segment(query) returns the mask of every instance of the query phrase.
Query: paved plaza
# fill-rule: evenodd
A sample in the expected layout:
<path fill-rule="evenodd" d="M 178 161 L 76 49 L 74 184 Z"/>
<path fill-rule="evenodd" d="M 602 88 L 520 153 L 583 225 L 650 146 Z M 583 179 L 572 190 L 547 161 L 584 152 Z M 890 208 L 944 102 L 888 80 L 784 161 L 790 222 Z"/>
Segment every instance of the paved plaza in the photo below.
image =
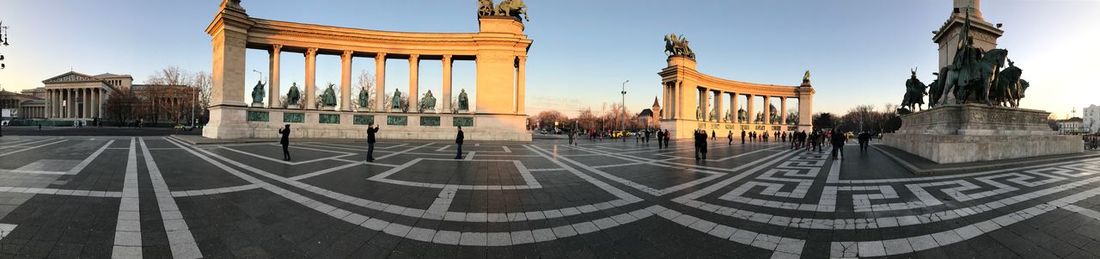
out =
<path fill-rule="evenodd" d="M 855 145 L 846 146 L 847 157 L 836 162 L 823 153 L 794 150 L 779 143 L 712 143 L 707 161 L 695 162 L 690 142 L 673 142 L 671 148 L 617 141 L 581 141 L 579 146 L 568 146 L 562 140 L 498 143 L 466 143 L 464 160 L 452 159 L 457 148 L 449 142 L 379 142 L 373 162 L 365 162 L 366 144 L 352 141 L 292 143 L 293 162 L 281 161 L 281 149 L 274 143 L 192 145 L 182 137 L 88 137 L 4 136 L 0 144 L 0 257 L 120 257 L 179 258 L 271 257 L 358 258 L 454 257 L 643 258 L 717 257 L 765 258 L 888 256 L 950 258 L 1100 258 L 1100 162 L 1100 158 L 1021 165 L 1014 168 L 925 177 L 914 176 L 888 158 L 880 147 L 861 154 Z"/>

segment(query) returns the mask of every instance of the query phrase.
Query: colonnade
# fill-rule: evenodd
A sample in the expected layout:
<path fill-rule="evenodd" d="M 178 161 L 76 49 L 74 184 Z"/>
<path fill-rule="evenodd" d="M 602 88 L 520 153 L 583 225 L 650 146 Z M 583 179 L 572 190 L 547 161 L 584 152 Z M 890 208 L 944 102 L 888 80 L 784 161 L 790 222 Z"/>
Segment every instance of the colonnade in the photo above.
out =
<path fill-rule="evenodd" d="M 76 118 L 84 118 L 86 119 L 103 117 L 103 104 L 108 94 L 107 90 L 96 88 L 71 88 L 67 89 L 46 89 L 47 94 L 46 109 L 47 117 L 67 119 Z"/>
<path fill-rule="evenodd" d="M 660 118 L 670 120 L 677 119 L 696 120 L 712 122 L 752 124 L 756 123 L 763 124 L 786 124 L 788 119 L 787 104 L 789 99 L 798 99 L 798 97 L 759 95 L 751 93 L 742 93 L 711 89 L 703 87 L 697 87 L 697 106 L 683 106 L 682 84 L 674 83 L 667 83 L 662 88 L 662 99 L 667 108 L 660 114 Z M 771 121 L 772 115 L 770 109 L 771 101 L 777 97 L 780 101 L 780 106 L 777 111 L 780 116 L 780 121 L 775 122 Z M 745 96 L 747 101 L 745 108 L 747 121 L 742 121 L 738 118 L 737 113 L 741 106 L 740 101 L 740 96 Z M 756 100 L 757 96 L 764 100 L 762 109 L 763 121 L 757 122 L 755 118 L 756 114 Z M 726 109 L 724 109 L 726 104 L 730 105 L 728 110 L 731 118 L 726 118 Z M 695 113 L 702 109 L 702 118 L 697 118 Z M 717 108 L 714 117 L 709 113 L 713 108 Z"/>

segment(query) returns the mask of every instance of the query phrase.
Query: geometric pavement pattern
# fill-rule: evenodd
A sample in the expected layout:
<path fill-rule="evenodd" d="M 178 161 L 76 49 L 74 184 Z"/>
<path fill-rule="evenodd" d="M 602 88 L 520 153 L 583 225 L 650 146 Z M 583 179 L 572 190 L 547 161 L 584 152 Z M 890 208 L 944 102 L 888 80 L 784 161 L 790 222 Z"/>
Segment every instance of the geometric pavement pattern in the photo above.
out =
<path fill-rule="evenodd" d="M 844 160 L 832 160 L 827 153 L 791 149 L 781 143 L 711 143 L 708 161 L 694 161 L 691 142 L 673 142 L 670 148 L 658 149 L 654 143 L 580 141 L 578 146 L 565 145 L 562 141 L 538 140 L 528 143 L 467 143 L 463 160 L 451 159 L 456 151 L 451 142 L 378 142 L 374 162 L 365 161 L 366 146 L 362 143 L 292 143 L 293 162 L 283 161 L 280 147 L 273 143 L 192 145 L 174 137 L 8 137 L 0 140 L 0 257 L 175 257 L 710 257 L 833 258 L 856 257 L 1099 257 L 1100 245 L 1100 158 L 937 176 L 916 177 L 900 170 L 875 147 L 864 153 L 849 144 Z"/>

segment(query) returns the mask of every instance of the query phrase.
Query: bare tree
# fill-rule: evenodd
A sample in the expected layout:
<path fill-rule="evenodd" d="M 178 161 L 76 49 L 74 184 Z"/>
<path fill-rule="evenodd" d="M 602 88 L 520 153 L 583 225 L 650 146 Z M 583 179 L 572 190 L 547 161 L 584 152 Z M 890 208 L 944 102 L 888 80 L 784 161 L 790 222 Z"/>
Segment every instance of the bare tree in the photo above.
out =
<path fill-rule="evenodd" d="M 355 92 L 357 97 L 359 93 L 366 90 L 369 96 L 368 99 L 368 103 L 367 107 L 372 107 L 376 104 L 374 100 L 378 97 L 371 93 L 375 92 L 374 84 L 375 80 L 373 75 L 372 75 L 366 70 L 362 70 L 359 75 L 357 84 L 359 89 Z M 352 98 L 356 100 L 352 101 L 357 103 L 358 99 Z"/>
<path fill-rule="evenodd" d="M 195 73 L 192 86 L 198 90 L 198 98 L 199 106 L 203 109 L 209 108 L 211 97 L 211 93 L 213 80 L 212 75 L 204 71 L 199 72 Z M 269 93 L 272 94 L 279 94 L 277 93 Z"/>

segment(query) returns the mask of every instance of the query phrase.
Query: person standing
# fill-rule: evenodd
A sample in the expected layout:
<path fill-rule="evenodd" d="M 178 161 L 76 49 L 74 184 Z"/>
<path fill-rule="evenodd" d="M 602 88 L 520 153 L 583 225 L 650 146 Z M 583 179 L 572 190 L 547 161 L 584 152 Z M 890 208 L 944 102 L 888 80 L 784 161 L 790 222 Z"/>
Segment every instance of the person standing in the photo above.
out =
<path fill-rule="evenodd" d="M 575 132 L 576 131 L 572 130 L 568 133 L 568 144 L 570 145 L 574 145 Z"/>
<path fill-rule="evenodd" d="M 840 133 L 838 129 L 833 129 L 831 136 L 832 156 L 833 160 L 838 160 L 838 155 L 843 158 L 843 147 L 847 139 L 844 134 Z"/>
<path fill-rule="evenodd" d="M 732 145 L 733 138 L 732 131 L 728 131 L 728 145 Z"/>
<path fill-rule="evenodd" d="M 374 161 L 373 152 L 374 146 L 376 142 L 376 134 L 380 129 L 378 125 L 372 125 L 368 126 L 367 133 L 368 134 L 367 139 L 368 148 L 367 155 L 367 161 L 370 162 Z"/>
<path fill-rule="evenodd" d="M 648 129 L 643 131 L 644 137 L 643 142 L 648 145 L 650 137 L 650 129 L 649 131 Z"/>
<path fill-rule="evenodd" d="M 659 148 L 663 148 L 664 146 L 663 137 L 664 139 L 664 134 L 662 130 L 657 130 L 657 134 L 656 132 Z"/>
<path fill-rule="evenodd" d="M 714 130 L 712 130 L 711 133 L 711 140 L 716 140 L 716 134 Z"/>
<path fill-rule="evenodd" d="M 745 144 L 746 137 L 746 133 L 743 129 L 741 132 L 740 138 L 741 136 L 741 144 Z"/>
<path fill-rule="evenodd" d="M 706 160 L 706 150 L 707 134 L 702 130 L 697 130 L 694 135 L 695 145 L 695 156 L 696 160 L 702 159 Z"/>
<path fill-rule="evenodd" d="M 290 125 L 286 123 L 284 128 L 279 130 L 278 132 L 281 136 L 280 145 L 281 143 L 283 151 L 284 157 L 284 161 L 291 161 L 291 157 L 288 149 L 289 143 L 289 136 L 291 132 Z"/>
<path fill-rule="evenodd" d="M 464 134 L 462 130 L 461 126 L 458 126 L 458 129 L 455 142 L 457 146 L 457 153 L 455 159 L 462 159 L 462 147 L 464 140 Z"/>
<path fill-rule="evenodd" d="M 766 143 L 769 142 L 769 135 L 771 135 L 767 132 L 764 132 L 762 135 L 762 142 Z"/>
<path fill-rule="evenodd" d="M 868 144 L 870 140 L 870 135 L 868 132 L 864 131 L 865 132 L 861 132 L 858 136 L 858 142 L 860 147 L 860 151 L 863 152 L 867 150 Z"/>

